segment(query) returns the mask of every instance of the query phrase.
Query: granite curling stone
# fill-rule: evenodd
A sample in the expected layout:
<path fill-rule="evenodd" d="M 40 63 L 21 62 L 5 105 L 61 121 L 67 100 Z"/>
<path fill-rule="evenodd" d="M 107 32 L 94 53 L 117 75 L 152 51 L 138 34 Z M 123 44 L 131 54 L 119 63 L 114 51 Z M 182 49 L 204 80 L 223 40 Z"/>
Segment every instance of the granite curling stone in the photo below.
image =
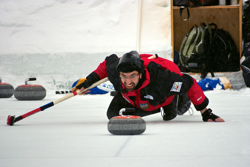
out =
<path fill-rule="evenodd" d="M 46 90 L 43 86 L 39 85 L 30 85 L 26 82 L 30 81 L 34 81 L 37 79 L 35 78 L 29 78 L 25 80 L 25 85 L 21 85 L 16 88 L 14 92 L 14 95 L 17 100 L 41 100 L 45 98 L 46 94 Z"/>
<path fill-rule="evenodd" d="M 13 96 L 14 92 L 14 88 L 11 84 L 7 83 L 2 83 L 2 79 L 0 76 L 0 98 L 11 98 L 9 97 Z"/>
<path fill-rule="evenodd" d="M 146 129 L 146 123 L 140 116 L 128 115 L 126 116 L 124 115 L 120 112 L 121 113 L 120 116 L 112 117 L 108 123 L 108 130 L 111 134 L 116 135 L 138 135 L 143 133 Z"/>

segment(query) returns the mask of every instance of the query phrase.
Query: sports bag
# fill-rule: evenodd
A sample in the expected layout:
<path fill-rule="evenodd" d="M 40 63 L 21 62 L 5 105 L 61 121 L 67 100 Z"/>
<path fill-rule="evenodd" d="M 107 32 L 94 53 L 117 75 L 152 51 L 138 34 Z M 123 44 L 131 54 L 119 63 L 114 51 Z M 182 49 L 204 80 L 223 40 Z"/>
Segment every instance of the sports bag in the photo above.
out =
<path fill-rule="evenodd" d="M 207 52 L 210 45 L 212 36 L 211 37 L 212 30 L 211 25 L 206 25 L 205 23 L 201 23 L 199 27 L 196 25 L 192 27 L 188 33 L 187 33 L 182 42 L 179 53 L 179 59 L 182 67 L 184 67 L 185 71 L 192 72 L 201 72 L 206 69 L 206 63 Z"/>
<path fill-rule="evenodd" d="M 240 69 L 240 56 L 235 43 L 230 34 L 226 31 L 222 29 L 212 29 L 212 37 L 211 44 L 208 51 L 207 64 L 205 72 L 205 76 L 208 71 L 213 72 L 220 72 L 239 71 Z"/>
<path fill-rule="evenodd" d="M 182 67 L 187 72 L 201 72 L 201 78 L 205 78 L 210 71 L 213 77 L 215 72 L 219 72 L 240 71 L 240 66 L 239 53 L 237 49 L 236 45 L 231 36 L 228 32 L 222 29 L 217 29 L 217 25 L 215 23 L 211 23 L 207 26 L 202 22 L 199 28 L 197 25 L 193 26 L 189 32 L 184 38 L 181 45 L 179 53 L 179 59 Z"/>

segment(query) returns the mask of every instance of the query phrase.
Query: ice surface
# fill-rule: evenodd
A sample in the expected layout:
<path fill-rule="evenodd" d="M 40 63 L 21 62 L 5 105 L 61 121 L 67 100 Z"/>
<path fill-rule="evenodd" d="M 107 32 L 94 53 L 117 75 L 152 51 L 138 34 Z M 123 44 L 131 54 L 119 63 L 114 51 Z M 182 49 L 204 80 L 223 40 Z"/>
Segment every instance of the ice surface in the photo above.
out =
<path fill-rule="evenodd" d="M 6 99 L 0 99 L 0 163 L 2 167 L 22 166 L 29 167 L 56 166 L 65 167 L 73 165 L 74 166 L 133 166 L 137 167 L 142 166 L 168 166 L 181 167 L 185 166 L 189 167 L 198 166 L 208 167 L 213 166 L 222 166 L 233 167 L 237 166 L 246 167 L 250 166 L 250 115 L 249 111 L 250 105 L 250 89 L 243 88 L 239 91 L 229 90 L 219 90 L 204 92 L 210 100 L 210 106 L 215 113 L 227 121 L 223 123 L 206 123 L 202 122 L 199 112 L 195 112 L 193 116 L 186 114 L 168 122 L 163 122 L 160 113 L 142 118 L 146 121 L 146 130 L 143 134 L 134 136 L 115 136 L 109 133 L 107 129 L 108 120 L 106 116 L 106 110 L 112 98 L 109 94 L 101 95 L 90 95 L 73 97 L 41 112 L 37 113 L 18 122 L 11 126 L 6 125 L 7 115 L 13 115 L 18 116 L 30 111 L 59 98 L 65 95 L 55 95 L 54 92 L 49 92 L 46 98 L 40 101 L 17 101 L 14 97 Z"/>

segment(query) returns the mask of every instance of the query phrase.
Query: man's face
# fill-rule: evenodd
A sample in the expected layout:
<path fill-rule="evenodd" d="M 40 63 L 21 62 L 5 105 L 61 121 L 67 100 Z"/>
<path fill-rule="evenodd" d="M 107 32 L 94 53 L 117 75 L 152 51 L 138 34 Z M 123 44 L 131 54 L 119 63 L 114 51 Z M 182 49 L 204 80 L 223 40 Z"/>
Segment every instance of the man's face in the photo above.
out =
<path fill-rule="evenodd" d="M 133 72 L 123 73 L 125 72 L 120 72 L 120 76 L 121 80 L 125 87 L 127 91 L 131 91 L 135 90 L 135 88 L 139 82 L 140 78 L 141 80 L 142 74 L 137 71 L 131 71 Z"/>

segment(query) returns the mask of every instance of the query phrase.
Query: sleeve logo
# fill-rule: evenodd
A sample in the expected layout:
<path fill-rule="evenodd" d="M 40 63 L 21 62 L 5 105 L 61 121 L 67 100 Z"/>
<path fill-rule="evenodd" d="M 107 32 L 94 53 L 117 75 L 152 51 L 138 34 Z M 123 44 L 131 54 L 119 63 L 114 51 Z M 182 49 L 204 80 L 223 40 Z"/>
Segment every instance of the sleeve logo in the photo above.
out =
<path fill-rule="evenodd" d="M 180 92 L 181 86 L 182 86 L 182 82 L 174 82 L 174 83 L 171 90 L 169 91 L 176 92 Z"/>

